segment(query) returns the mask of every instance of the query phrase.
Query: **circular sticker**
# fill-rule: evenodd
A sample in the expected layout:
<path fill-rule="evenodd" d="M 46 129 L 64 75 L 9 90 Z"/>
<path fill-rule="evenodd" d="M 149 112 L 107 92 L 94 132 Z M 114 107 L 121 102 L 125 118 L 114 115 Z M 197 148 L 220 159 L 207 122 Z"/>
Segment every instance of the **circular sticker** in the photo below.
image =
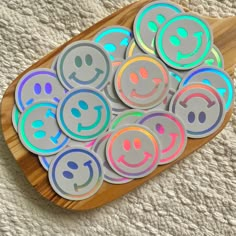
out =
<path fill-rule="evenodd" d="M 142 50 L 136 43 L 135 39 L 132 39 L 130 42 L 126 51 L 126 58 L 131 57 L 135 55 L 142 54 L 146 54 L 146 53 L 142 51 Z"/>
<path fill-rule="evenodd" d="M 181 75 L 178 73 L 174 71 L 169 71 L 170 85 L 169 91 L 166 97 L 161 104 L 154 108 L 154 109 L 163 110 L 169 110 L 169 105 L 172 98 L 175 93 L 178 89 L 179 85 L 182 80 Z"/>
<path fill-rule="evenodd" d="M 127 105 L 132 108 L 145 109 L 152 108 L 162 103 L 168 93 L 169 89 L 169 74 L 167 69 L 165 65 L 161 61 L 154 57 L 149 55 L 138 55 L 127 59 L 126 61 L 121 64 L 116 73 L 115 81 L 115 88 L 118 95 L 121 100 Z"/>
<path fill-rule="evenodd" d="M 183 80 L 180 85 L 180 87 L 182 87 L 192 83 L 202 83 L 204 84 L 213 86 L 217 91 L 224 99 L 225 103 L 225 107 L 226 111 L 228 111 L 232 104 L 234 100 L 234 85 L 232 80 L 228 74 L 224 71 L 223 70 L 216 67 L 213 67 L 203 66 L 201 67 L 196 68 L 193 70 L 189 72 Z"/>
<path fill-rule="evenodd" d="M 57 64 L 58 56 L 56 56 L 53 61 L 51 65 L 51 69 L 55 71 L 57 70 Z"/>
<path fill-rule="evenodd" d="M 216 131 L 220 127 L 223 122 L 225 115 L 225 105 L 223 100 L 216 90 L 216 89 L 208 85 L 202 84 L 191 84 L 178 90 L 171 101 L 169 110 L 173 113 L 180 117 L 183 122 L 187 132 L 188 137 L 193 138 L 202 138 L 210 135 Z"/>
<path fill-rule="evenodd" d="M 20 118 L 18 126 L 18 131 L 21 142 L 28 150 L 35 154 L 47 156 L 52 155 L 57 153 L 65 147 L 69 141 L 69 138 L 65 136 L 62 132 L 57 123 L 56 117 L 56 113 L 57 105 L 49 101 L 42 101 L 36 103 L 32 105 L 23 112 Z"/>
<path fill-rule="evenodd" d="M 207 23 L 201 18 L 191 14 L 185 14 L 178 15 L 169 20 L 160 30 L 157 35 L 156 40 L 156 48 L 159 55 L 165 63 L 171 67 L 182 70 L 186 70 L 191 69 L 203 63 L 212 48 L 213 44 L 213 38 L 211 30 Z"/>
<path fill-rule="evenodd" d="M 114 118 L 110 126 L 110 129 L 113 130 L 117 128 L 125 125 L 132 124 L 136 123 L 140 118 L 144 116 L 145 112 L 140 110 L 132 109 L 131 109 L 124 112 L 119 114 L 119 115 Z"/>
<path fill-rule="evenodd" d="M 131 30 L 125 27 L 119 26 L 111 26 L 105 28 L 96 35 L 94 39 L 95 42 L 101 44 L 103 47 L 108 53 L 110 57 L 111 61 L 120 60 L 125 59 L 125 53 L 130 41 L 132 38 L 132 34 Z"/>
<path fill-rule="evenodd" d="M 90 197 L 96 193 L 100 188 L 103 182 L 103 169 L 99 159 L 95 153 L 84 148 L 75 148 L 71 147 L 66 149 L 57 155 L 50 165 L 48 175 L 50 184 L 55 192 L 62 197 L 69 200 L 81 200 L 86 199 Z"/>
<path fill-rule="evenodd" d="M 17 133 L 18 131 L 18 124 L 21 113 L 20 112 L 16 105 L 13 106 L 12 115 L 12 123 L 14 128 Z"/>
<path fill-rule="evenodd" d="M 109 101 L 111 105 L 113 114 L 117 114 L 128 109 L 129 109 L 120 99 L 117 95 L 117 94 L 114 87 L 114 82 L 115 74 L 118 68 L 122 62 L 120 61 L 114 61 L 113 63 L 112 61 L 113 71 L 113 75 L 111 76 L 111 80 L 109 81 L 107 85 L 104 89 L 104 93 L 107 98 Z"/>
<path fill-rule="evenodd" d="M 157 137 L 160 142 L 161 148 L 161 158 L 159 163 L 160 165 L 167 164 L 177 159 L 184 151 L 187 144 L 187 136 L 186 131 L 182 122 L 177 116 L 169 112 L 165 111 L 157 111 L 153 112 L 149 112 L 137 122 L 140 124 L 146 126 L 152 130 Z"/>
<path fill-rule="evenodd" d="M 106 85 L 110 79 L 111 74 L 112 70 L 111 62 L 107 53 L 101 46 L 93 42 L 89 41 L 78 41 L 71 44 L 64 49 L 60 55 L 58 59 L 57 66 L 57 73 L 59 78 L 61 82 L 67 89 L 71 89 L 83 86 L 90 86 L 99 89 L 103 89 Z"/>
<path fill-rule="evenodd" d="M 102 161 L 103 165 L 104 173 L 104 180 L 109 183 L 116 184 L 123 184 L 132 181 L 132 179 L 129 179 L 121 176 L 116 173 L 109 165 L 106 158 L 106 146 L 109 138 L 111 137 L 112 133 L 113 132 L 108 132 L 103 134 L 99 137 L 98 137 L 93 147 L 93 151 L 98 154 L 98 155 Z"/>
<path fill-rule="evenodd" d="M 117 173 L 127 178 L 140 178 L 146 176 L 155 170 L 159 162 L 161 155 L 160 150 L 161 150 L 159 142 L 153 132 L 147 128 L 143 126 L 139 125 L 130 125 L 117 129 L 116 131 L 110 138 L 107 143 L 106 152 L 107 160 L 113 170 Z"/>
<path fill-rule="evenodd" d="M 204 62 L 205 65 L 210 66 L 215 66 L 219 68 L 224 68 L 224 59 L 222 54 L 218 48 L 214 45 L 213 46 L 213 47 L 210 52 L 206 58 Z"/>
<path fill-rule="evenodd" d="M 59 125 L 65 134 L 75 140 L 82 141 L 87 141 L 95 139 L 97 137 L 107 129 L 110 123 L 111 117 L 111 109 L 109 103 L 102 93 L 94 89 L 88 87 L 84 87 L 80 89 L 75 89 L 69 92 L 67 96 L 59 103 L 57 111 L 57 120 Z"/>
<path fill-rule="evenodd" d="M 17 106 L 21 112 L 27 107 L 40 100 L 52 100 L 52 102 L 58 103 L 62 97 L 66 94 L 67 90 L 62 86 L 57 77 L 54 70 L 39 68 L 41 69 L 36 69 L 29 72 L 22 77 L 19 81 L 16 87 L 15 94 L 15 100 Z"/>
<path fill-rule="evenodd" d="M 184 11 L 179 7 L 177 6 L 172 3 L 164 1 L 155 1 L 155 2 L 148 4 L 140 10 L 135 19 L 133 28 L 134 34 L 135 39 L 140 48 L 144 51 L 149 54 L 156 54 L 155 43 L 155 37 L 160 28 L 171 18 L 176 15 L 181 13 Z"/>

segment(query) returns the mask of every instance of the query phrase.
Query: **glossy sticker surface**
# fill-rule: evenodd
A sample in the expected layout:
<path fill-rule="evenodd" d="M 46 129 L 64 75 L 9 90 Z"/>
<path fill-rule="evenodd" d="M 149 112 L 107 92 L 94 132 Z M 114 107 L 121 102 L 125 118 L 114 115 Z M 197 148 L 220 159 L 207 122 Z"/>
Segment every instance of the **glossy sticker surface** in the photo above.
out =
<path fill-rule="evenodd" d="M 183 122 L 186 129 L 188 137 L 193 138 L 201 138 L 206 137 L 212 134 L 220 127 L 223 122 L 225 115 L 225 106 L 224 102 L 222 98 L 219 94 L 216 89 L 208 85 L 202 84 L 190 84 L 177 91 L 170 103 L 170 111 L 180 117 Z"/>
<path fill-rule="evenodd" d="M 69 143 L 69 138 L 62 132 L 57 123 L 56 118 L 56 113 L 57 105 L 51 102 L 47 101 L 42 101 L 34 104 L 25 110 L 22 114 L 19 121 L 18 127 L 20 140 L 25 147 L 30 151 L 35 154 L 47 156 L 57 153 L 65 147 Z"/>
<path fill-rule="evenodd" d="M 216 45 L 213 45 L 213 47 L 210 52 L 206 58 L 204 62 L 204 65 L 209 66 L 215 66 L 222 69 L 224 68 L 224 59 L 222 54 L 218 48 L 217 49 Z"/>
<path fill-rule="evenodd" d="M 101 186 L 103 182 L 103 170 L 102 165 L 97 155 L 93 152 L 83 148 L 75 148 L 71 147 L 64 150 L 56 156 L 56 157 L 52 162 L 49 168 L 48 177 L 49 175 L 49 181 L 53 189 L 57 194 L 66 199 L 71 200 L 81 200 L 89 198 L 97 192 Z"/>
<path fill-rule="evenodd" d="M 122 176 L 129 178 L 140 178 L 146 176 L 155 170 L 159 162 L 161 155 L 160 150 L 160 146 L 159 142 L 153 132 L 144 126 L 136 125 L 130 125 L 117 129 L 108 141 L 106 149 L 106 153 L 108 162 L 113 170 Z"/>
<path fill-rule="evenodd" d="M 165 63 L 171 67 L 182 70 L 188 70 L 200 65 L 204 62 L 209 53 L 212 48 L 213 44 L 213 38 L 211 30 L 207 23 L 202 19 L 194 15 L 185 13 L 186 14 L 180 14 L 174 17 L 167 22 L 160 30 L 157 35 L 156 40 L 156 47 L 159 55 Z"/>
<path fill-rule="evenodd" d="M 60 55 L 57 62 L 57 73 L 59 78 L 61 82 L 67 89 L 71 90 L 71 89 L 83 86 L 90 86 L 97 89 L 103 89 L 109 81 L 112 71 L 111 62 L 107 53 L 100 45 L 90 41 L 78 41 L 71 44 L 64 49 Z"/>
<path fill-rule="evenodd" d="M 136 39 L 132 39 L 130 42 L 126 51 L 126 58 L 134 56 L 140 54 L 146 54 L 137 44 L 135 40 Z"/>
<path fill-rule="evenodd" d="M 67 96 L 59 103 L 57 111 L 57 120 L 63 132 L 73 139 L 80 141 L 86 141 L 93 140 L 105 131 L 108 127 L 110 123 L 111 117 L 111 109 L 109 103 L 102 93 L 97 90 L 88 87 L 84 87 L 80 89 L 75 89 L 69 92 Z"/>
<path fill-rule="evenodd" d="M 146 126 L 152 130 L 158 138 L 160 142 L 161 146 L 161 154 L 160 165 L 166 164 L 171 162 L 175 160 L 182 154 L 185 149 L 187 142 L 187 134 L 184 125 L 180 119 L 175 115 L 167 111 L 156 111 L 154 112 L 149 112 L 142 118 L 137 122 L 140 124 Z"/>
<path fill-rule="evenodd" d="M 165 98 L 169 90 L 169 73 L 165 65 L 161 61 L 154 57 L 149 55 L 138 55 L 127 59 L 126 61 L 121 64 L 116 73 L 115 82 L 115 88 L 118 95 L 121 100 L 127 105 L 132 108 L 145 109 L 153 108 L 161 103 Z"/>

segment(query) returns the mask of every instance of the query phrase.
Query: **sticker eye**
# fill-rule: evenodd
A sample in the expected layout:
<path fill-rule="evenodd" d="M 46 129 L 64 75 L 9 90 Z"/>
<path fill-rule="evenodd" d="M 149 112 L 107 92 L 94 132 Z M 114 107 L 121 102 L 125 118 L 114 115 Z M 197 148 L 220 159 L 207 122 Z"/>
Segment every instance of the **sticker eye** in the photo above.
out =
<path fill-rule="evenodd" d="M 46 132 L 41 130 L 39 130 L 34 133 L 34 137 L 37 139 L 41 139 L 45 137 L 46 136 Z"/>
<path fill-rule="evenodd" d="M 35 129 L 41 128 L 44 124 L 45 123 L 41 120 L 36 120 L 32 123 L 32 127 Z"/>
<path fill-rule="evenodd" d="M 185 29 L 180 27 L 180 28 L 177 29 L 178 34 L 183 38 L 187 38 L 188 37 L 188 33 Z"/>
<path fill-rule="evenodd" d="M 87 56 L 86 54 L 85 60 L 87 65 L 90 66 L 92 65 L 93 61 L 92 57 L 89 53 Z"/>
<path fill-rule="evenodd" d="M 71 169 L 75 170 L 78 169 L 78 165 L 74 162 L 73 161 L 69 161 L 67 164 L 67 166 Z"/>
<path fill-rule="evenodd" d="M 110 43 L 111 44 L 105 44 L 104 46 L 105 50 L 107 50 L 109 52 L 115 52 L 116 50 L 116 46 L 115 45 Z"/>
<path fill-rule="evenodd" d="M 63 174 L 64 177 L 68 179 L 72 179 L 74 177 L 72 173 L 68 171 L 64 171 Z"/>
<path fill-rule="evenodd" d="M 129 140 L 124 140 L 123 145 L 124 150 L 128 152 L 131 148 L 131 145 Z"/>
<path fill-rule="evenodd" d="M 124 38 L 120 43 L 120 46 L 126 46 L 124 47 L 128 46 L 129 42 L 129 39 L 128 38 Z"/>
<path fill-rule="evenodd" d="M 52 85 L 50 83 L 46 83 L 45 86 L 45 91 L 47 95 L 48 93 L 48 95 L 52 93 Z"/>
<path fill-rule="evenodd" d="M 41 85 L 38 83 L 37 82 L 34 86 L 34 91 L 36 95 L 39 95 L 41 92 Z"/>
<path fill-rule="evenodd" d="M 143 79 L 147 79 L 148 77 L 148 71 L 144 68 L 140 68 L 140 72 L 139 70 L 141 76 L 142 76 Z"/>
<path fill-rule="evenodd" d="M 76 56 L 75 60 L 75 64 L 79 69 L 82 65 L 82 60 L 80 56 Z"/>
<path fill-rule="evenodd" d="M 190 123 L 194 123 L 195 119 L 195 115 L 194 112 L 189 112 L 188 116 L 188 120 Z"/>
<path fill-rule="evenodd" d="M 178 37 L 174 36 L 171 36 L 170 38 L 170 42 L 175 46 L 177 47 L 180 46 L 181 43 Z"/>
<path fill-rule="evenodd" d="M 158 29 L 158 28 L 155 22 L 151 21 L 148 22 L 148 27 L 150 31 L 156 33 Z"/>
<path fill-rule="evenodd" d="M 136 150 L 142 149 L 141 148 L 142 144 L 140 139 L 136 138 L 134 140 L 134 146 Z"/>
<path fill-rule="evenodd" d="M 205 112 L 200 112 L 199 117 L 199 122 L 201 123 L 205 123 L 206 119 L 206 115 Z"/>
<path fill-rule="evenodd" d="M 74 117 L 79 118 L 81 117 L 81 115 L 80 111 L 76 108 L 72 108 L 71 111 L 71 113 Z"/>
<path fill-rule="evenodd" d="M 158 16 L 157 14 L 157 21 L 159 25 L 160 23 L 160 25 L 164 23 L 166 19 L 163 15 L 159 14 Z"/>
<path fill-rule="evenodd" d="M 165 132 L 164 126 L 160 124 L 156 124 L 156 131 L 160 134 L 164 134 Z"/>
<path fill-rule="evenodd" d="M 133 84 L 138 84 L 139 83 L 139 79 L 136 73 L 131 73 L 130 75 L 130 79 Z"/>
<path fill-rule="evenodd" d="M 78 102 L 79 107 L 84 110 L 87 110 L 88 108 L 88 104 L 84 101 L 82 100 Z"/>

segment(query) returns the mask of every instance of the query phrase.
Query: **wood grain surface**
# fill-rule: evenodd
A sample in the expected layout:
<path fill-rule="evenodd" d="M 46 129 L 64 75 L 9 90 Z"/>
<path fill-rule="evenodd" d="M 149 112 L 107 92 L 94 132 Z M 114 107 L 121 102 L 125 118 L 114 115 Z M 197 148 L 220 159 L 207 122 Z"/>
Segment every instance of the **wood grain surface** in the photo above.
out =
<path fill-rule="evenodd" d="M 62 198 L 53 191 L 49 184 L 47 173 L 41 166 L 37 157 L 25 149 L 20 142 L 11 122 L 11 113 L 14 103 L 14 93 L 16 85 L 19 80 L 24 74 L 33 69 L 40 68 L 50 68 L 52 61 L 66 46 L 75 41 L 86 39 L 91 39 L 102 29 L 107 26 L 116 25 L 120 25 L 128 27 L 132 29 L 132 25 L 135 17 L 139 10 L 151 0 L 141 0 L 124 8 L 104 19 L 64 44 L 57 48 L 30 67 L 17 77 L 7 90 L 4 95 L 1 106 L 1 120 L 2 128 L 5 140 L 13 156 L 21 168 L 28 180 L 37 191 L 45 198 L 59 206 L 67 209 L 80 211 L 99 207 L 114 200 L 131 191 L 135 188 L 141 185 L 150 179 L 159 174 L 181 160 L 187 157 L 193 152 L 214 138 L 225 126 L 229 120 L 232 113 L 232 107 L 229 111 L 226 116 L 223 124 L 217 132 L 207 138 L 192 140 L 194 139 L 188 139 L 188 144 L 186 149 L 182 155 L 175 161 L 167 165 L 158 167 L 155 171 L 146 177 L 121 185 L 114 185 L 104 182 L 99 191 L 91 198 L 81 201 L 69 201 Z M 233 77 L 234 70 L 236 62 L 236 17 L 223 19 L 215 19 L 207 17 L 203 17 L 210 25 L 214 34 L 214 42 L 223 54 L 225 62 L 225 70 Z"/>

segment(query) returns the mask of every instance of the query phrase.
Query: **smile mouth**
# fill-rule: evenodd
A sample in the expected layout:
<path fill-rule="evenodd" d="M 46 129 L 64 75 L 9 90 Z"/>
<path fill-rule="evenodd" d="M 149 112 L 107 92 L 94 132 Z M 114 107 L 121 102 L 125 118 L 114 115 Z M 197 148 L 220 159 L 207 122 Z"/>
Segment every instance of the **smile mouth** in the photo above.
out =
<path fill-rule="evenodd" d="M 87 181 L 83 184 L 79 185 L 75 183 L 74 185 L 74 189 L 77 193 L 79 190 L 79 189 L 83 188 L 90 184 L 93 178 L 93 169 L 91 165 L 92 165 L 92 161 L 86 161 L 88 162 L 84 163 L 84 166 L 87 166 L 89 170 L 89 177 Z"/>
<path fill-rule="evenodd" d="M 162 154 L 164 154 L 168 152 L 172 149 L 176 142 L 176 140 L 178 136 L 178 134 L 176 134 L 172 133 L 171 135 L 170 133 L 171 139 L 170 145 L 166 148 L 162 150 Z"/>
<path fill-rule="evenodd" d="M 129 167 L 132 168 L 136 168 L 141 166 L 145 164 L 149 159 L 150 158 L 152 158 L 152 155 L 150 153 L 146 152 L 144 152 L 144 159 L 138 163 L 134 164 L 129 163 L 125 160 L 125 156 L 120 156 L 118 160 L 119 163 L 123 163 L 124 165 Z"/>
<path fill-rule="evenodd" d="M 97 126 L 98 126 L 99 123 L 102 115 L 102 111 L 103 107 L 101 106 L 98 106 L 94 107 L 94 110 L 98 111 L 97 112 L 97 118 L 95 122 L 91 125 L 87 126 L 83 126 L 80 122 L 78 125 L 77 130 L 79 132 L 86 130 L 91 130 L 95 128 Z"/>
<path fill-rule="evenodd" d="M 76 73 L 77 72 L 73 72 L 69 77 L 69 79 L 70 79 L 78 83 L 83 85 L 87 85 L 92 83 L 96 81 L 99 77 L 100 75 L 104 73 L 104 71 L 100 69 L 96 68 L 95 70 L 96 72 L 95 76 L 91 79 L 89 80 L 83 81 L 77 78 Z"/>

